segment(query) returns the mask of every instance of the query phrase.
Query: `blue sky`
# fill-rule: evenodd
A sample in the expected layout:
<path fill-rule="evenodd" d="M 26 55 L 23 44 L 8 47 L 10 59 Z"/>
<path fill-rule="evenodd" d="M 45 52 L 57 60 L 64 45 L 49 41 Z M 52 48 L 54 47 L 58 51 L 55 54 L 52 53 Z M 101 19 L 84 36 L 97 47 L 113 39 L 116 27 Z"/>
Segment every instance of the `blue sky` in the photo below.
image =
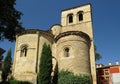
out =
<path fill-rule="evenodd" d="M 21 11 L 23 14 L 20 21 L 22 22 L 24 27 L 27 29 L 38 29 L 47 30 L 54 24 L 60 24 L 61 18 L 61 10 L 68 8 L 75 7 L 73 6 L 78 6 L 83 4 L 90 3 L 92 4 L 92 14 L 93 22 L 94 40 L 97 47 L 97 51 L 102 55 L 102 59 L 96 62 L 99 63 L 108 64 L 108 62 L 112 62 L 112 64 L 115 64 L 115 61 L 118 60 L 120 61 L 120 37 L 119 39 L 120 33 L 120 0 L 17 0 L 16 2 L 16 6 L 17 10 Z M 7 50 L 10 48 L 12 48 L 12 53 L 13 51 L 12 57 L 14 54 L 15 41 L 14 43 L 9 42 L 6 40 L 2 42 L 0 42 L 0 47 L 6 50 Z M 3 54 L 6 55 L 6 54 L 7 53 Z"/>

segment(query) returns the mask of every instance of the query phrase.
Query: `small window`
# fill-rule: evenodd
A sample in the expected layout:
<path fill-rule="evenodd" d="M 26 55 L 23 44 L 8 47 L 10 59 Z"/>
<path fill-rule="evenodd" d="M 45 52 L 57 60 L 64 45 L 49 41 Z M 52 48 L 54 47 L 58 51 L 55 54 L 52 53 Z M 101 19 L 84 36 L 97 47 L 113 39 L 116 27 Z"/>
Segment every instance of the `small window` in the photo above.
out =
<path fill-rule="evenodd" d="M 83 20 L 83 11 L 79 11 L 81 12 L 78 12 L 78 20 L 81 21 Z"/>
<path fill-rule="evenodd" d="M 27 56 L 28 47 L 25 45 L 26 46 L 22 46 L 21 51 L 21 58 L 23 56 Z"/>
<path fill-rule="evenodd" d="M 105 70 L 105 75 L 109 75 L 109 71 L 107 70 Z"/>
<path fill-rule="evenodd" d="M 109 77 L 106 77 L 105 81 L 108 82 L 109 82 Z"/>
<path fill-rule="evenodd" d="M 70 53 L 69 52 L 69 48 L 65 48 L 65 57 L 69 57 Z"/>
<path fill-rule="evenodd" d="M 73 14 L 69 14 L 68 17 L 68 21 L 69 23 L 73 23 Z"/>

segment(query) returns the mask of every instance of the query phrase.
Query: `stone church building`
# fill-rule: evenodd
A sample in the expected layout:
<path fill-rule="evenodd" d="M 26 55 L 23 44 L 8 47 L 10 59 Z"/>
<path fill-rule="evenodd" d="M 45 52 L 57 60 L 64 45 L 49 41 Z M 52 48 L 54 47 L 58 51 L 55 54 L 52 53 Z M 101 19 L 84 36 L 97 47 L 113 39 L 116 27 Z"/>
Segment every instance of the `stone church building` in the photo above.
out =
<path fill-rule="evenodd" d="M 86 74 L 90 75 L 91 79 L 93 83 L 91 84 L 96 84 L 96 75 L 95 60 L 94 47 L 94 43 L 92 25 L 91 5 L 90 4 L 86 4 L 84 5 L 83 5 L 67 9 L 61 11 L 61 24 L 57 24 L 53 25 L 50 29 L 46 31 L 40 30 L 30 29 L 32 30 L 26 30 L 16 36 L 16 41 L 13 66 L 12 74 L 15 79 L 20 80 L 28 80 L 36 84 L 37 76 L 37 74 L 39 70 L 39 66 L 42 49 L 44 43 L 49 44 L 51 47 L 53 59 L 53 74 L 52 72 L 53 76 L 55 72 L 55 69 L 57 66 L 59 71 L 63 69 L 65 70 L 69 70 L 75 73 L 76 74 Z"/>

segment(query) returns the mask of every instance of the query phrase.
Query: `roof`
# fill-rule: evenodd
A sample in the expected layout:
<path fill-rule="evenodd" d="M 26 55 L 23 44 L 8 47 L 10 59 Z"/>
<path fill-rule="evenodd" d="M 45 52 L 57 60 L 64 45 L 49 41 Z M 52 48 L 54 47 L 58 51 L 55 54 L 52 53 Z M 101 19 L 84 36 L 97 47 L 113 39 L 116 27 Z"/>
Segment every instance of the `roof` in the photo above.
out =
<path fill-rule="evenodd" d="M 47 34 L 49 37 L 53 37 L 53 35 L 50 30 L 46 30 L 45 32 L 45 30 L 33 29 L 28 29 L 22 32 L 17 34 L 19 36 L 25 34 L 34 34 L 38 32 L 41 34 Z"/>
<path fill-rule="evenodd" d="M 91 3 L 86 3 L 88 4 L 85 4 L 77 6 L 70 8 L 68 8 L 61 11 L 66 11 L 72 9 L 78 8 L 86 5 L 90 5 L 91 7 Z"/>
<path fill-rule="evenodd" d="M 52 42 L 53 42 L 54 36 L 51 32 L 50 30 L 46 30 L 45 32 L 45 30 L 33 29 L 26 29 L 28 30 L 24 30 L 23 32 L 17 34 L 17 36 L 19 36 L 27 34 L 38 34 L 40 37 L 42 35 L 44 37 Z"/>
<path fill-rule="evenodd" d="M 97 69 L 109 68 L 112 67 L 120 67 L 120 65 L 110 65 L 106 66 L 98 67 Z"/>

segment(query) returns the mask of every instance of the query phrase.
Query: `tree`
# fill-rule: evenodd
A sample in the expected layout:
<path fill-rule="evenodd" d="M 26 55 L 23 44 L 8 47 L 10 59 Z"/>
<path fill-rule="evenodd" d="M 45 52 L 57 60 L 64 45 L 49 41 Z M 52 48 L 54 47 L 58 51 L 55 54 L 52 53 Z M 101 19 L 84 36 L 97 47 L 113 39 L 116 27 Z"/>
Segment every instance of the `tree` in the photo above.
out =
<path fill-rule="evenodd" d="M 97 52 L 97 48 L 94 44 L 95 56 L 95 60 L 99 60 L 103 57 Z"/>
<path fill-rule="evenodd" d="M 41 55 L 39 67 L 38 80 L 38 84 L 50 84 L 51 83 L 51 79 L 52 65 L 52 55 L 50 47 L 50 45 L 46 45 L 46 42 L 43 46 Z"/>
<path fill-rule="evenodd" d="M 0 48 L 0 71 L 2 67 L 2 63 L 3 58 L 2 54 L 6 51 L 4 49 Z"/>
<path fill-rule="evenodd" d="M 90 76 L 83 74 L 75 75 L 74 73 L 67 70 L 61 70 L 58 75 L 58 84 L 91 84 Z"/>
<path fill-rule="evenodd" d="M 3 39 L 8 39 L 10 41 L 14 41 L 15 39 L 16 32 L 17 33 L 21 32 L 24 28 L 22 28 L 21 23 L 19 21 L 21 17 L 22 13 L 21 12 L 16 10 L 14 6 L 16 4 L 15 1 L 17 0 L 0 0 L 0 41 L 5 40 Z"/>
<path fill-rule="evenodd" d="M 2 69 L 2 80 L 5 81 L 6 81 L 6 80 L 8 76 L 11 72 L 11 66 L 12 62 L 11 53 L 11 49 L 9 49 L 6 57 L 5 58 Z"/>

